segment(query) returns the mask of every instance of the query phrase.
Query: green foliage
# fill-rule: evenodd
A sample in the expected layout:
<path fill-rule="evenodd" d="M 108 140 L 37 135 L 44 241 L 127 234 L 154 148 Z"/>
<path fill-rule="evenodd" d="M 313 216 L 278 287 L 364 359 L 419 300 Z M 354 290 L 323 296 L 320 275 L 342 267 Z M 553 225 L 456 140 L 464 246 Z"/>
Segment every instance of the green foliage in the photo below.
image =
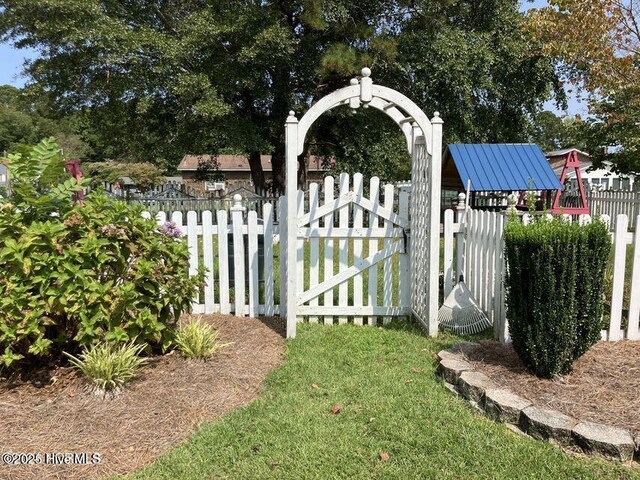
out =
<path fill-rule="evenodd" d="M 581 119 L 570 117 L 559 117 L 555 113 L 548 111 L 543 111 L 532 117 L 532 123 L 530 128 L 529 141 L 538 144 L 545 153 L 563 148 L 574 147 L 583 150 L 587 148 L 581 134 L 584 123 Z"/>
<path fill-rule="evenodd" d="M 80 191 L 88 185 L 88 181 L 84 178 L 79 180 L 66 176 L 64 163 L 64 159 L 54 138 L 46 138 L 36 145 L 31 147 L 24 146 L 18 152 L 8 154 L 8 168 L 11 180 L 12 203 L 19 209 L 23 223 L 29 224 L 35 221 L 43 221 L 47 219 L 53 214 L 62 215 L 73 207 L 72 198 L 73 194 Z"/>
<path fill-rule="evenodd" d="M 188 275 L 188 250 L 184 241 L 158 232 L 155 220 L 142 218 L 141 208 L 94 193 L 62 217 L 25 225 L 20 212 L 12 205 L 5 205 L 0 212 L 0 234 L 3 244 L 0 254 L 0 269 L 4 274 L 0 279 L 0 346 L 5 352 L 5 359 L 10 359 L 9 351 L 22 356 L 49 354 L 52 344 L 61 348 L 79 344 L 85 346 L 104 339 L 112 341 L 128 341 L 135 338 L 140 342 L 167 346 L 171 339 L 171 330 L 166 326 L 173 324 L 183 311 L 188 311 L 198 281 Z"/>
<path fill-rule="evenodd" d="M 205 323 L 200 317 L 180 327 L 176 333 L 174 342 L 183 356 L 187 358 L 206 360 L 211 357 L 220 349 L 228 345 L 219 343 L 219 331 L 214 328 L 211 324 Z"/>
<path fill-rule="evenodd" d="M 383 113 L 374 109 L 360 110 L 354 114 L 347 110 L 336 110 L 326 113 L 315 130 L 316 137 L 336 140 L 315 144 L 312 150 L 314 154 L 335 160 L 334 173 L 336 175 L 342 172 L 352 173 L 361 172 L 366 178 L 377 175 L 383 181 L 410 180 L 411 158 L 407 150 L 405 137 L 394 122 Z M 339 138 L 349 138 L 348 142 L 341 142 Z"/>
<path fill-rule="evenodd" d="M 601 166 L 608 163 L 617 171 L 628 174 L 640 174 L 640 122 L 640 99 L 636 98 L 637 87 L 618 91 L 591 101 L 591 114 L 581 125 L 579 135 L 595 166 Z"/>
<path fill-rule="evenodd" d="M 127 162 L 105 161 L 106 162 L 84 163 L 83 168 L 84 173 L 91 177 L 93 181 L 113 183 L 117 183 L 125 177 L 131 178 L 135 183 L 137 187 L 143 191 L 163 183 L 164 179 L 161 168 L 148 162 Z"/>
<path fill-rule="evenodd" d="M 373 0 L 294 0 L 290 2 L 204 2 L 195 0 L 161 2 L 150 7 L 147 1 L 107 2 L 96 0 L 0 0 L 0 33 L 19 46 L 37 48 L 42 54 L 26 67 L 33 81 L 44 88 L 59 107 L 82 112 L 84 135 L 99 158 L 143 159 L 172 169 L 185 153 L 218 153 L 225 149 L 239 153 L 272 153 L 277 188 L 283 187 L 284 176 L 283 125 L 289 110 L 304 111 L 324 94 L 343 86 L 365 66 L 372 66 L 374 81 L 400 90 L 428 112 L 439 110 L 444 116 L 448 141 L 483 142 L 521 141 L 533 114 L 539 110 L 556 78 L 550 61 L 532 53 L 532 43 L 523 30 L 518 0 L 418 0 L 411 3 Z M 402 144 L 363 124 L 345 133 L 333 128 L 327 135 L 309 135 L 309 145 L 321 144 L 343 165 L 366 162 L 370 150 L 384 152 Z M 255 169 L 260 169 L 258 156 L 252 156 Z M 387 169 L 372 172 L 387 178 Z M 344 150 L 330 146 L 347 144 Z M 374 158 L 376 168 L 385 166 Z"/>
<path fill-rule="evenodd" d="M 81 354 L 77 357 L 65 352 L 71 364 L 81 372 L 98 391 L 102 393 L 120 388 L 127 382 L 134 378 L 140 367 L 147 363 L 147 359 L 139 357 L 144 348 L 144 344 L 127 343 L 119 344 L 102 342 L 88 348 L 84 348 Z"/>
<path fill-rule="evenodd" d="M 78 134 L 79 126 L 76 121 L 78 117 L 77 113 L 59 112 L 49 100 L 46 94 L 39 87 L 34 85 L 20 89 L 9 85 L 1 85 L 0 90 L 0 153 L 5 151 L 14 150 L 20 146 L 34 144 L 43 138 L 54 136 L 64 151 L 66 158 L 85 158 L 91 153 L 89 147 Z"/>
<path fill-rule="evenodd" d="M 611 246 L 610 236 L 604 223 L 599 220 L 583 227 L 576 223 L 570 224 L 558 218 L 550 221 L 541 219 L 525 226 L 517 219 L 510 220 L 505 230 L 506 257 L 508 266 L 505 282 L 507 294 L 507 317 L 514 348 L 526 366 L 539 376 L 549 378 L 569 371 L 574 361 L 583 354 L 600 338 L 604 305 L 603 298 L 606 265 Z"/>
<path fill-rule="evenodd" d="M 48 184 L 59 176 L 61 168 L 55 145 L 46 140 L 26 155 L 10 155 L 10 167 L 14 175 L 13 196 L 0 207 L 0 317 L 0 348 L 2 361 L 7 365 L 25 357 L 53 354 L 63 348 L 73 350 L 77 345 L 88 346 L 101 340 L 146 342 L 154 346 L 168 346 L 172 335 L 170 327 L 183 311 L 187 311 L 199 280 L 188 275 L 188 249 L 184 241 L 158 228 L 155 220 L 143 218 L 141 207 L 119 202 L 100 194 L 92 194 L 81 204 L 72 204 L 71 195 L 81 187 L 73 178 L 57 184 Z"/>

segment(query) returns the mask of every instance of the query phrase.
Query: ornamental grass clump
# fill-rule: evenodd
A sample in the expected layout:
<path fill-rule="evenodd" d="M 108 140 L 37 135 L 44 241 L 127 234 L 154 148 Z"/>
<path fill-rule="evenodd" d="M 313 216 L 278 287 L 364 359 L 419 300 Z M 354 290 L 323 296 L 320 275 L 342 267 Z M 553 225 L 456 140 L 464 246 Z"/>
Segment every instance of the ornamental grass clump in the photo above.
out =
<path fill-rule="evenodd" d="M 174 341 L 181 355 L 187 358 L 194 359 L 205 360 L 211 357 L 220 349 L 230 344 L 223 344 L 219 342 L 219 331 L 215 329 L 212 325 L 205 323 L 200 317 L 181 326 L 176 333 Z"/>
<path fill-rule="evenodd" d="M 125 383 L 134 378 L 140 368 L 147 363 L 147 359 L 139 357 L 144 348 L 145 344 L 136 344 L 132 342 L 123 344 L 116 344 L 103 342 L 86 349 L 77 357 L 65 352 L 72 366 L 78 369 L 88 380 L 95 394 L 103 397 L 109 394 L 117 394 Z"/>
<path fill-rule="evenodd" d="M 540 219 L 528 225 L 524 225 L 517 219 L 512 219 L 507 225 L 505 231 L 505 252 L 508 266 L 505 280 L 507 312 L 510 333 L 514 349 L 526 366 L 537 376 L 549 378 L 569 372 L 574 361 L 582 355 L 600 339 L 600 332 L 603 326 L 605 271 L 611 247 L 611 240 L 605 224 L 598 220 L 586 225 L 565 222 L 559 218 L 552 220 Z"/>

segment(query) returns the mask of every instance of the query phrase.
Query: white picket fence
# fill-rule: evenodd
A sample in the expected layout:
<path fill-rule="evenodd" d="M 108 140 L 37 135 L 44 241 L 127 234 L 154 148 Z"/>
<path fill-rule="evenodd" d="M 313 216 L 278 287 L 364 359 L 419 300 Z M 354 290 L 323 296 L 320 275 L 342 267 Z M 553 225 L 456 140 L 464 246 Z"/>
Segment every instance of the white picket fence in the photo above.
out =
<path fill-rule="evenodd" d="M 618 191 L 587 191 L 587 204 L 592 215 L 607 215 L 611 218 L 615 218 L 621 214 L 627 215 L 630 220 L 630 226 L 633 230 L 638 229 L 637 219 L 640 214 L 640 192 Z"/>
<path fill-rule="evenodd" d="M 454 212 L 450 210 L 445 211 L 444 236 L 444 292 L 445 296 L 450 292 L 459 275 L 464 272 L 465 282 L 480 306 L 494 323 L 494 331 L 496 338 L 503 342 L 508 340 L 508 325 L 506 316 L 504 287 L 503 280 L 506 267 L 503 254 L 503 235 L 506 218 L 504 213 L 470 210 L 463 216 L 464 207 L 456 211 L 458 218 L 454 223 Z M 625 339 L 640 340 L 640 232 L 629 231 L 629 217 L 620 213 L 615 219 L 612 235 L 614 250 L 613 275 L 609 292 L 610 304 L 608 329 L 602 331 L 602 340 L 615 341 Z M 580 215 L 579 222 L 591 222 L 590 215 Z M 627 262 L 628 245 L 633 245 L 630 262 Z M 626 319 L 623 323 L 623 306 L 627 302 Z M 528 214 L 521 217 L 524 223 L 532 220 Z M 625 280 L 626 274 L 630 274 L 630 289 Z M 602 219 L 606 222 L 610 222 L 610 218 L 603 214 Z M 457 252 L 455 265 L 453 255 L 454 245 Z M 564 221 L 571 221 L 571 216 L 565 214 Z M 640 223 L 639 215 L 635 220 Z"/>
<path fill-rule="evenodd" d="M 275 294 L 275 282 L 283 280 L 277 278 L 274 269 L 274 247 L 279 239 L 279 233 L 275 231 L 273 206 L 269 203 L 263 205 L 261 219 L 256 211 L 245 212 L 240 200 L 232 207 L 229 213 L 225 210 L 201 212 L 202 222 L 198 224 L 198 213 L 190 210 L 186 216 L 186 224 L 182 212 L 172 212 L 171 219 L 186 237 L 190 255 L 189 264 L 189 275 L 197 275 L 200 263 L 206 268 L 204 289 L 195 296 L 192 306 L 194 313 L 215 313 L 256 316 L 261 315 L 272 316 L 281 314 L 280 307 L 281 303 Z M 166 213 L 160 212 L 155 216 L 160 226 L 168 220 Z M 260 250 L 264 251 L 262 263 L 259 257 Z M 144 212 L 145 216 L 150 217 L 149 212 Z"/>
<path fill-rule="evenodd" d="M 408 237 L 403 227 L 408 227 L 409 193 L 390 184 L 382 185 L 377 177 L 371 178 L 365 191 L 362 174 L 341 174 L 337 182 L 328 175 L 322 185 L 312 183 L 308 192 L 298 191 L 297 201 L 300 220 L 296 237 L 297 250 L 296 263 L 300 304 L 296 309 L 299 321 L 304 319 L 327 324 L 352 322 L 359 325 L 375 325 L 380 321 L 386 323 L 393 317 L 406 317 L 410 314 L 409 299 Z M 230 211 L 174 212 L 168 217 L 165 212 L 143 214 L 149 218 L 153 215 L 161 226 L 169 219 L 176 224 L 186 238 L 190 254 L 189 273 L 196 276 L 199 264 L 205 267 L 205 288 L 195 296 L 192 306 L 194 313 L 215 313 L 256 316 L 284 315 L 285 293 L 284 263 L 285 259 L 286 222 L 275 223 L 274 206 L 269 203 L 263 205 L 261 212 L 244 209 L 241 198 L 235 198 Z M 280 197 L 278 204 L 279 217 L 284 219 L 285 197 Z"/>
<path fill-rule="evenodd" d="M 298 247 L 297 264 L 300 292 L 311 298 L 298 308 L 298 316 L 313 322 L 334 323 L 377 324 L 379 320 L 388 321 L 394 316 L 408 316 L 408 250 L 411 236 L 400 225 L 407 223 L 408 193 L 391 185 L 380 186 L 377 179 L 372 179 L 365 198 L 361 175 L 354 176 L 351 183 L 348 175 L 342 175 L 336 186 L 329 176 L 322 186 L 312 184 L 310 192 L 298 192 L 298 211 L 309 217 L 309 226 L 298 227 Z M 196 276 L 200 263 L 206 268 L 205 286 L 193 300 L 193 313 L 215 313 L 256 316 L 283 315 L 284 295 L 284 255 L 276 256 L 279 240 L 286 237 L 285 223 L 274 224 L 274 205 L 264 204 L 261 212 L 244 210 L 240 198 L 230 211 L 202 212 L 200 223 L 197 212 L 174 212 L 171 217 L 186 238 L 190 254 L 189 273 Z M 508 334 L 503 283 L 505 264 L 503 252 L 503 234 L 506 218 L 504 213 L 465 209 L 462 204 L 456 211 L 448 210 L 444 213 L 443 290 L 446 297 L 461 274 L 480 306 L 494 323 L 495 336 L 502 341 L 508 341 Z M 614 262 L 609 294 L 610 304 L 608 329 L 602 331 L 602 338 L 613 341 L 624 339 L 640 340 L 640 233 L 629 229 L 630 220 L 626 214 L 618 214 L 613 225 Z M 353 193 L 350 203 L 335 205 L 335 194 Z M 155 216 L 161 226 L 169 219 L 161 212 Z M 322 282 L 329 282 L 329 288 L 314 296 Z M 285 205 L 283 196 L 277 208 L 283 213 Z M 589 222 L 591 217 L 584 214 L 578 221 Z M 530 217 L 524 214 L 523 221 L 530 221 Z M 640 215 L 634 220 L 640 226 Z M 344 276 L 349 282 L 338 282 Z"/>

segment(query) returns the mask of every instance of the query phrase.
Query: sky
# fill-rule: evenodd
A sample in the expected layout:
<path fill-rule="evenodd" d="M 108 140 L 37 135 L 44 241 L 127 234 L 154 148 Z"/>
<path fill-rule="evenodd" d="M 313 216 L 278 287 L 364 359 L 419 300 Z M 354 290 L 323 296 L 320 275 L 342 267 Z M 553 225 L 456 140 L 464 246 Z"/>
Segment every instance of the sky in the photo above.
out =
<path fill-rule="evenodd" d="M 37 56 L 37 52 L 33 50 L 16 49 L 9 44 L 5 43 L 0 43 L 0 85 L 8 84 L 20 87 L 25 84 L 26 78 L 21 74 L 23 63 L 27 60 Z M 570 115 L 580 114 L 585 117 L 587 108 L 585 101 L 581 102 L 574 96 L 569 97 L 569 105 L 566 113 Z M 539 8 L 547 5 L 547 0 L 521 1 L 521 10 L 525 11 L 531 8 Z M 544 108 L 559 114 L 564 113 L 557 109 L 553 102 L 547 102 Z"/>

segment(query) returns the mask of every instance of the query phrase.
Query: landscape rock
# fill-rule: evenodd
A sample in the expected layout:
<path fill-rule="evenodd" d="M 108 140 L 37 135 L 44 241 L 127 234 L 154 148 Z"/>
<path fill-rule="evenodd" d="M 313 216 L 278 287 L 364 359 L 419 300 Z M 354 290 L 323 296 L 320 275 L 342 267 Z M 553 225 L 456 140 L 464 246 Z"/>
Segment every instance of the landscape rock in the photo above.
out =
<path fill-rule="evenodd" d="M 443 377 L 445 381 L 452 384 L 457 385 L 460 374 L 464 371 L 473 369 L 471 365 L 465 361 L 454 358 L 445 358 L 438 364 L 438 373 Z"/>
<path fill-rule="evenodd" d="M 573 429 L 573 435 L 577 444 L 587 453 L 592 454 L 608 459 L 618 460 L 624 462 L 632 460 L 636 446 L 634 440 L 629 431 L 616 427 L 588 422 L 580 422 Z"/>
<path fill-rule="evenodd" d="M 467 357 L 473 350 L 479 346 L 479 344 L 474 342 L 462 342 L 451 347 L 449 350 L 450 351 L 455 354 L 462 354 Z"/>
<path fill-rule="evenodd" d="M 437 355 L 441 360 L 446 358 L 461 359 L 461 357 L 458 353 L 454 352 L 450 349 L 443 349 L 437 353 Z"/>
<path fill-rule="evenodd" d="M 484 397 L 484 406 L 487 416 L 497 421 L 508 423 L 518 424 L 520 413 L 523 409 L 532 405 L 531 402 L 507 390 L 501 389 L 486 389 Z"/>
<path fill-rule="evenodd" d="M 440 350 L 437 355 L 440 359 L 453 358 L 462 360 L 474 349 L 480 344 L 472 342 L 463 342 L 453 346 L 448 349 Z"/>
<path fill-rule="evenodd" d="M 544 440 L 553 440 L 562 445 L 572 445 L 572 428 L 578 423 L 575 419 L 555 410 L 543 408 L 536 406 L 530 406 L 522 410 L 520 418 L 520 428 L 534 438 Z"/>
<path fill-rule="evenodd" d="M 444 384 L 445 388 L 446 388 L 457 397 L 458 395 L 459 397 L 459 393 L 455 385 L 448 383 L 449 382 L 444 382 Z"/>
<path fill-rule="evenodd" d="M 461 373 L 458 383 L 458 387 L 462 395 L 468 400 L 476 402 L 482 406 L 484 394 L 487 389 L 494 389 L 499 387 L 488 376 L 480 372 L 470 371 L 465 371 Z"/>

